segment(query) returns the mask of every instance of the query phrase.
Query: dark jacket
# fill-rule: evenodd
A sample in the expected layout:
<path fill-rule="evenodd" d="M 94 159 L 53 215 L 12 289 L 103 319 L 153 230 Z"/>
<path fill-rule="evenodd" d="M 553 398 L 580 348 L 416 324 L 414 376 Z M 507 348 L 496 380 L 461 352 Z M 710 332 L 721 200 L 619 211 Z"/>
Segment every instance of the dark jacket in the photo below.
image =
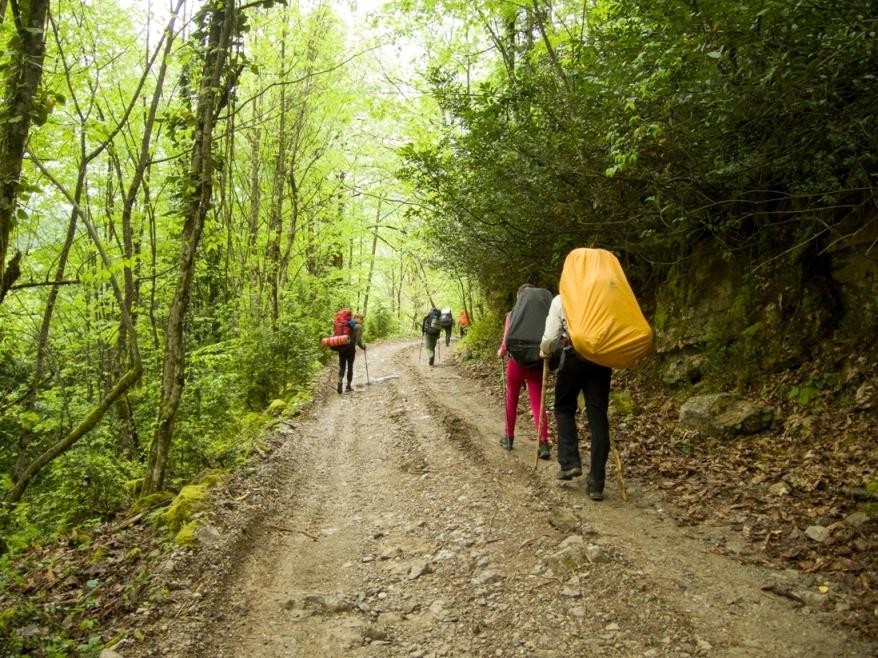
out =
<path fill-rule="evenodd" d="M 355 325 L 352 329 L 350 345 L 354 347 L 358 346 L 365 351 L 366 347 L 362 339 L 363 333 L 363 325 L 359 323 L 355 323 Z"/>

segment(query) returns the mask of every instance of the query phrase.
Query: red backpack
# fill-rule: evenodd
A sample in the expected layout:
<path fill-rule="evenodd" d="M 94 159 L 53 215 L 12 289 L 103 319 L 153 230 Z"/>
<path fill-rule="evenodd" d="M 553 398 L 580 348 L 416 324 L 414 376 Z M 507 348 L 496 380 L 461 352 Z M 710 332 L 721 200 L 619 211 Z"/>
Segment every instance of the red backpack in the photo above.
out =
<path fill-rule="evenodd" d="M 338 351 L 349 345 L 351 337 L 353 324 L 352 317 L 352 313 L 350 309 L 344 308 L 339 310 L 336 314 L 332 336 L 321 339 L 321 344 L 325 347 Z"/>
<path fill-rule="evenodd" d="M 350 336 L 352 332 L 352 313 L 350 309 L 344 308 L 339 310 L 336 314 L 334 325 L 333 336 Z"/>

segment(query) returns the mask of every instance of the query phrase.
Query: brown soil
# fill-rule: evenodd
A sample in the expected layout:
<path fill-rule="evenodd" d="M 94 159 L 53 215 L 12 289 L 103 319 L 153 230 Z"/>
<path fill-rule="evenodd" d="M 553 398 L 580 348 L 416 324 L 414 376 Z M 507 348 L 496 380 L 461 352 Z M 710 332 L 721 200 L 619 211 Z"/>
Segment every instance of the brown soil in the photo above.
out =
<path fill-rule="evenodd" d="M 522 409 L 514 451 L 504 452 L 497 443 L 504 430 L 498 390 L 455 366 L 443 345 L 440 364 L 429 368 L 415 341 L 374 344 L 368 351 L 370 383 L 359 352 L 354 392 L 337 395 L 330 371 L 317 400 L 305 415 L 285 420 L 270 438 L 272 448 L 256 465 L 218 490 L 214 508 L 201 519 L 212 529 L 197 550 L 178 550 L 152 578 L 151 592 L 164 592 L 117 621 L 123 637 L 114 650 L 123 656 L 402 656 L 411 658 L 441 656 L 870 656 L 878 649 L 864 628 L 853 629 L 840 623 L 852 605 L 826 577 L 792 569 L 766 569 L 735 526 L 679 525 L 680 509 L 665 503 L 666 473 L 626 478 L 629 502 L 623 502 L 614 466 L 610 465 L 605 502 L 591 502 L 585 495 L 583 478 L 559 483 L 555 461 L 535 461 L 534 428 Z M 554 558 L 563 544 L 585 548 L 564 562 Z M 624 445 L 626 429 L 613 420 L 614 436 Z M 623 462 L 636 458 L 637 450 L 623 451 Z"/>

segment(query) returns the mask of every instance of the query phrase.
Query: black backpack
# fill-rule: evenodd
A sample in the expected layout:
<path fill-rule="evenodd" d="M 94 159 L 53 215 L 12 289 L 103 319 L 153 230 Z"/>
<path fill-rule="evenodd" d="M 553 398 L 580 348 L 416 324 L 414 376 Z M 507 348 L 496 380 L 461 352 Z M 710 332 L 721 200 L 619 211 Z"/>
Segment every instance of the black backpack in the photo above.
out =
<path fill-rule="evenodd" d="M 533 369 L 542 369 L 542 363 L 539 356 L 540 350 L 540 344 L 544 331 L 546 318 L 553 298 L 552 294 L 547 290 L 542 288 L 524 288 L 510 314 L 509 329 L 506 338 L 506 345 L 507 353 L 521 366 Z"/>
<path fill-rule="evenodd" d="M 453 322 L 452 313 L 449 311 L 441 313 L 439 321 L 440 321 L 440 325 L 444 328 L 448 328 L 452 326 Z"/>
<path fill-rule="evenodd" d="M 423 331 L 430 336 L 438 336 L 441 332 L 441 327 L 439 319 L 440 317 L 440 313 L 438 309 L 433 309 L 424 320 Z"/>

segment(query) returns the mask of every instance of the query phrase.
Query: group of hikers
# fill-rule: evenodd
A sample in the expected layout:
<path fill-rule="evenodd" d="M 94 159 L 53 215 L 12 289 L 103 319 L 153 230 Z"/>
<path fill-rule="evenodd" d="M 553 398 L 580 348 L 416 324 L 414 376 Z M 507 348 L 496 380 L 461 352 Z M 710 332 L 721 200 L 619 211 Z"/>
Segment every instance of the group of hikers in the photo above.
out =
<path fill-rule="evenodd" d="M 590 461 L 586 484 L 587 495 L 594 501 L 603 500 L 607 461 L 610 451 L 608 410 L 612 369 L 629 367 L 652 351 L 653 332 L 642 313 L 618 260 L 612 253 L 601 249 L 578 248 L 567 254 L 559 283 L 559 294 L 553 296 L 548 290 L 525 283 L 518 289 L 515 304 L 506 317 L 503 336 L 498 355 L 507 358 L 505 372 L 506 394 L 506 431 L 499 444 L 506 450 L 513 450 L 517 405 L 521 388 L 526 385 L 539 441 L 538 458 L 550 459 L 546 413 L 542 402 L 548 371 L 556 371 L 553 405 L 557 435 L 558 480 L 570 480 L 583 474 L 576 421 L 579 395 L 583 393 L 590 436 Z"/>
<path fill-rule="evenodd" d="M 538 458 L 551 459 L 543 391 L 549 369 L 556 373 L 553 407 L 557 433 L 558 480 L 570 480 L 583 474 L 576 420 L 579 395 L 583 393 L 590 436 L 590 464 L 586 482 L 586 493 L 594 501 L 603 500 L 607 461 L 610 451 L 608 410 L 612 369 L 631 365 L 652 350 L 652 330 L 643 316 L 617 259 L 605 250 L 580 248 L 568 253 L 559 283 L 559 294 L 553 296 L 549 290 L 527 283 L 519 287 L 513 308 L 506 314 L 498 357 L 504 358 L 505 410 L 505 431 L 499 443 L 506 450 L 513 450 L 520 389 L 526 388 L 538 437 Z M 337 314 L 334 332 L 346 335 L 341 349 L 330 344 L 335 338 L 324 339 L 324 344 L 339 350 L 338 393 L 342 393 L 344 376 L 350 392 L 356 347 L 366 350 L 362 337 L 362 315 L 352 315 L 346 310 Z M 444 331 L 446 347 L 450 345 L 454 320 L 451 308 L 432 308 L 422 321 L 421 328 L 430 367 L 435 365 L 438 340 Z M 471 322 L 464 309 L 457 318 L 462 338 Z"/>
<path fill-rule="evenodd" d="M 653 332 L 642 313 L 618 260 L 612 253 L 601 249 L 578 248 L 567 254 L 559 283 L 559 294 L 553 296 L 548 290 L 526 283 L 519 287 L 513 309 L 507 313 L 498 357 L 507 357 L 505 371 L 506 399 L 506 429 L 500 443 L 505 450 L 513 450 L 517 406 L 521 388 L 526 386 L 539 441 L 538 458 L 550 459 L 547 422 L 543 399 L 543 391 L 550 369 L 556 372 L 553 406 L 557 435 L 558 480 L 570 480 L 583 474 L 576 420 L 580 393 L 584 395 L 586 416 L 590 433 L 590 460 L 586 483 L 586 493 L 594 501 L 603 501 L 607 459 L 611 450 L 608 413 L 612 369 L 631 366 L 652 351 Z"/>
<path fill-rule="evenodd" d="M 421 325 L 421 331 L 424 338 L 424 344 L 428 357 L 429 366 L 434 366 L 436 358 L 436 347 L 440 336 L 444 331 L 446 347 L 450 346 L 452 329 L 455 323 L 451 309 L 447 308 L 439 309 L 434 306 L 422 320 Z M 469 317 L 467 312 L 464 308 L 459 314 L 457 323 L 459 327 L 461 338 L 464 337 L 469 326 Z"/>
<path fill-rule="evenodd" d="M 505 372 L 505 433 L 499 443 L 506 450 L 513 450 L 518 402 L 521 389 L 526 386 L 533 418 L 538 432 L 538 458 L 548 460 L 551 456 L 548 437 L 548 419 L 543 403 L 544 368 L 556 369 L 553 407 L 557 431 L 558 480 L 570 480 L 583 474 L 576 421 L 580 391 L 584 394 L 586 411 L 591 437 L 590 469 L 586 481 L 586 491 L 591 500 L 602 501 L 610 443 L 608 414 L 610 383 L 612 370 L 583 358 L 574 351 L 567 332 L 565 309 L 560 295 L 553 296 L 548 290 L 526 283 L 518 289 L 515 306 L 505 317 L 503 337 L 498 352 L 498 357 L 506 357 Z"/>
<path fill-rule="evenodd" d="M 352 313 L 348 308 L 342 308 L 336 314 L 331 336 L 321 339 L 322 345 L 336 351 L 338 355 L 338 376 L 336 389 L 338 394 L 353 391 L 352 381 L 357 346 L 366 352 L 366 346 L 363 340 L 363 330 L 364 316 L 360 313 Z M 427 338 L 426 342 L 430 365 L 434 366 L 436 345 L 441 332 L 445 331 L 445 345 L 450 346 L 452 328 L 455 324 L 450 307 L 441 310 L 433 308 L 422 322 L 422 331 Z M 469 325 L 469 316 L 465 309 L 460 312 L 457 322 L 461 338 L 465 335 Z"/>

